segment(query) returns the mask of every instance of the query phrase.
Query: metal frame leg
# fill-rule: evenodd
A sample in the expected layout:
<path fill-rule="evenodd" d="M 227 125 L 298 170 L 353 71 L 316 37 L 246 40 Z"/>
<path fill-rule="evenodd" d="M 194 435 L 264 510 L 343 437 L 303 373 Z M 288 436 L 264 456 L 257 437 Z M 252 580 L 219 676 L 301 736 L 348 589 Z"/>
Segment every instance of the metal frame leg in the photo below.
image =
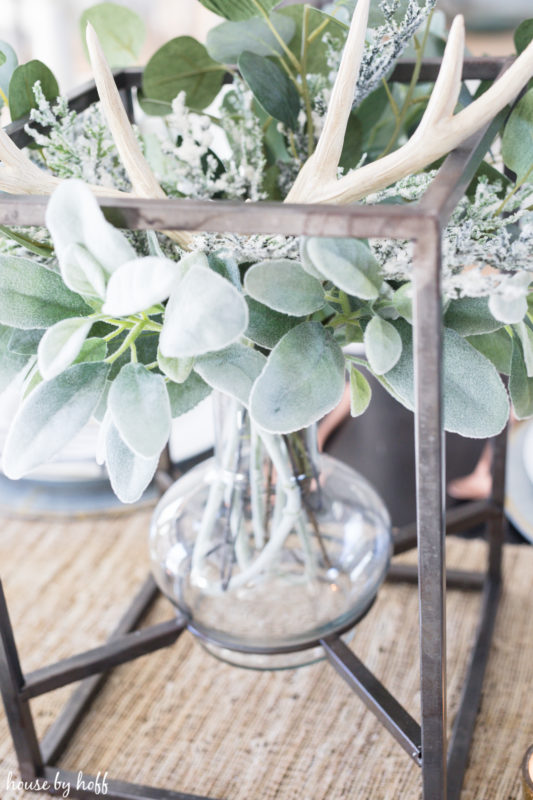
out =
<path fill-rule="evenodd" d="M 417 511 L 418 548 L 421 681 L 422 779 L 424 800 L 447 800 L 446 750 L 446 599 L 444 491 L 444 451 L 442 405 L 442 320 L 440 284 L 441 240 L 440 227 L 435 220 L 433 232 L 416 243 L 414 266 L 414 370 L 415 374 Z"/>

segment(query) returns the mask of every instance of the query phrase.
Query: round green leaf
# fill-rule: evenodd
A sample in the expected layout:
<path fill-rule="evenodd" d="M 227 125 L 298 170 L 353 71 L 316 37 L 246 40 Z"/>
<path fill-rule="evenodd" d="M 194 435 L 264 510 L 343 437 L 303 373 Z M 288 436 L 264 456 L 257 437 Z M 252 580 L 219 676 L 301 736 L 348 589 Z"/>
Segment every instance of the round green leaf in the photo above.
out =
<path fill-rule="evenodd" d="M 206 43 L 207 50 L 211 58 L 220 63 L 227 64 L 233 64 L 237 62 L 241 54 L 246 51 L 262 56 L 283 55 L 283 47 L 264 18 L 252 18 L 252 19 L 240 22 L 225 22 L 209 31 Z M 282 42 L 288 43 L 293 37 L 296 26 L 292 20 L 280 14 L 272 14 L 270 20 Z"/>
<path fill-rule="evenodd" d="M 324 291 L 320 282 L 308 274 L 299 263 L 286 259 L 259 262 L 246 271 L 244 282 L 244 288 L 251 297 L 276 311 L 293 316 L 305 316 L 323 307 L 325 303 Z"/>
<path fill-rule="evenodd" d="M 171 103 L 180 92 L 185 91 L 187 103 L 191 108 L 202 110 L 214 100 L 221 88 L 225 72 L 224 68 L 209 56 L 205 47 L 193 38 L 185 36 L 172 39 L 155 53 L 146 66 L 143 77 L 143 93 L 146 101 L 155 101 Z"/>
<path fill-rule="evenodd" d="M 507 122 L 502 139 L 502 154 L 505 165 L 515 173 L 519 180 L 524 180 L 533 169 L 533 89 L 530 89 L 519 102 L 512 112 Z"/>
<path fill-rule="evenodd" d="M 125 444 L 136 454 L 145 458 L 152 458 L 158 456 L 168 440 L 170 433 L 171 419 L 170 406 L 164 378 L 147 370 L 142 364 L 130 363 L 123 367 L 114 381 L 109 393 L 108 406 L 112 420 Z"/>
<path fill-rule="evenodd" d="M 85 10 L 80 19 L 81 34 L 86 53 L 87 49 L 85 43 L 86 29 L 88 22 L 94 27 L 106 58 L 111 67 L 121 67 L 137 64 L 142 46 L 145 38 L 145 28 L 143 20 L 133 11 L 125 6 L 110 2 L 102 2 Z"/>
<path fill-rule="evenodd" d="M 287 75 L 274 63 L 268 59 L 250 52 L 243 52 L 238 62 L 240 72 L 258 102 L 267 114 L 286 125 L 293 130 L 297 130 L 300 107 L 300 99 L 297 89 Z"/>
<path fill-rule="evenodd" d="M 356 239 L 326 238 L 310 238 L 307 243 L 307 254 L 313 265 L 323 276 L 332 282 L 340 289 L 355 297 L 367 300 L 377 299 L 382 281 L 379 272 L 379 265 L 367 245 Z"/>
<path fill-rule="evenodd" d="M 49 100 L 55 99 L 59 94 L 59 87 L 56 79 L 51 70 L 42 62 L 38 60 L 32 60 L 14 69 L 9 85 L 9 104 L 11 116 L 13 120 L 27 116 L 31 109 L 37 107 L 33 91 L 33 87 L 36 81 L 40 81 L 44 96 Z"/>
<path fill-rule="evenodd" d="M 8 434 L 3 453 L 3 471 L 9 478 L 17 479 L 50 460 L 88 423 L 98 404 L 106 383 L 109 365 L 102 363 L 86 363 L 73 366 L 50 381 L 40 383 L 27 398 L 15 417 Z"/>
<path fill-rule="evenodd" d="M 376 375 L 380 375 L 390 371 L 399 360 L 402 350 L 402 340 L 396 328 L 390 323 L 378 316 L 374 316 L 370 321 L 365 329 L 364 340 L 366 353 L 372 370 Z"/>
<path fill-rule="evenodd" d="M 262 11 L 269 13 L 275 6 L 279 4 L 280 0 L 199 0 L 205 7 L 216 14 L 230 20 L 236 21 L 249 19 L 253 17 L 261 16 Z"/>
<path fill-rule="evenodd" d="M 304 428 L 321 418 L 338 404 L 343 394 L 345 383 L 344 357 L 341 349 L 329 331 L 318 322 L 304 322 L 287 333 L 271 353 L 264 369 L 254 385 L 250 399 L 250 413 L 260 427 L 272 433 L 287 433 Z"/>
<path fill-rule="evenodd" d="M 243 404 L 247 406 L 253 385 L 266 364 L 266 357 L 256 350 L 241 344 L 237 343 L 225 349 L 216 353 L 209 354 L 198 359 L 195 366 L 196 372 L 212 387 L 239 400 Z"/>

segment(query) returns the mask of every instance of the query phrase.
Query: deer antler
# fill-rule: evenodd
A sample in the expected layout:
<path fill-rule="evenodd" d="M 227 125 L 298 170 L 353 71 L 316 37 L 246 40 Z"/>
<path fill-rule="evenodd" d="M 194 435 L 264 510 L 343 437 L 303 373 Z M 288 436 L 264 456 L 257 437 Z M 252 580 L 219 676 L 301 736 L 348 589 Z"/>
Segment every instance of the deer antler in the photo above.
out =
<path fill-rule="evenodd" d="M 118 151 L 136 194 L 141 197 L 158 199 L 167 197 L 152 171 L 142 152 L 126 113 L 110 69 L 93 26 L 88 22 L 86 32 L 86 39 L 94 77 L 103 111 Z M 164 233 L 185 249 L 190 249 L 192 238 L 189 234 L 173 231 Z"/>
<path fill-rule="evenodd" d="M 356 9 L 327 114 L 324 128 L 315 152 L 304 165 L 287 197 L 286 202 L 347 204 L 356 201 L 405 177 L 422 169 L 451 151 L 485 125 L 514 98 L 533 75 L 533 43 L 519 56 L 505 74 L 500 78 L 477 100 L 457 114 L 453 114 L 460 92 L 464 46 L 464 21 L 462 16 L 456 17 L 452 25 L 438 78 L 424 116 L 415 133 L 405 145 L 389 155 L 349 173 L 337 180 L 337 171 L 358 76 L 364 45 L 364 34 L 368 20 L 369 0 L 359 0 Z"/>

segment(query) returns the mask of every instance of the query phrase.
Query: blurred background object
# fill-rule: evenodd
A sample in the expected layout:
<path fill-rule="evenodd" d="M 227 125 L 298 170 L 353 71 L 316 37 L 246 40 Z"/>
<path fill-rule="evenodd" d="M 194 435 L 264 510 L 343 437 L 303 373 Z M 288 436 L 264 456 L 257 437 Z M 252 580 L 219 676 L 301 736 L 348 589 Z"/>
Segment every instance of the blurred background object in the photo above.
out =
<path fill-rule="evenodd" d="M 508 0 L 504 2 L 500 0 L 443 0 L 437 5 L 449 15 L 463 14 L 468 27 L 477 30 L 494 30 L 509 29 L 515 27 L 524 19 L 530 17 L 533 11 L 533 5 L 531 0 Z"/>

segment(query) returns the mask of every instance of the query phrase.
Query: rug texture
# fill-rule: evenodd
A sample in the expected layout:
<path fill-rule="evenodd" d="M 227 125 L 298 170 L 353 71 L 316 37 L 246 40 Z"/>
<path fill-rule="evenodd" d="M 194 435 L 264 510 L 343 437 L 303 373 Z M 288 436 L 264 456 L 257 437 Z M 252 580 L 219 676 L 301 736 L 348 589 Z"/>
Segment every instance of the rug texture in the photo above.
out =
<path fill-rule="evenodd" d="M 91 774 L 108 771 L 110 777 L 230 800 L 404 800 L 420 798 L 420 771 L 326 662 L 288 672 L 260 673 L 230 667 L 209 656 L 187 633 L 174 646 L 114 670 L 62 758 L 61 767 Z M 124 517 L 58 522 L 1 520 L 0 569 L 25 672 L 103 643 L 147 574 L 147 512 Z M 519 762 L 533 739 L 533 548 L 508 547 L 505 554 L 505 583 L 464 792 L 463 800 L 520 800 Z M 351 645 L 358 655 L 415 717 L 419 718 L 418 617 L 416 588 L 402 585 L 385 584 L 372 611 L 358 627 Z M 479 594 L 450 591 L 448 603 L 448 694 L 451 724 L 459 698 L 480 604 Z M 0 710 L 0 797 L 4 800 L 27 800 L 36 796 L 8 786 L 8 776 L 19 778 L 5 718 Z M 469 569 L 484 566 L 485 544 L 453 539 L 448 544 L 448 564 Z M 67 687 L 31 702 L 40 736 L 44 733 L 73 689 Z M 146 623 L 172 618 L 172 607 L 161 598 Z"/>

